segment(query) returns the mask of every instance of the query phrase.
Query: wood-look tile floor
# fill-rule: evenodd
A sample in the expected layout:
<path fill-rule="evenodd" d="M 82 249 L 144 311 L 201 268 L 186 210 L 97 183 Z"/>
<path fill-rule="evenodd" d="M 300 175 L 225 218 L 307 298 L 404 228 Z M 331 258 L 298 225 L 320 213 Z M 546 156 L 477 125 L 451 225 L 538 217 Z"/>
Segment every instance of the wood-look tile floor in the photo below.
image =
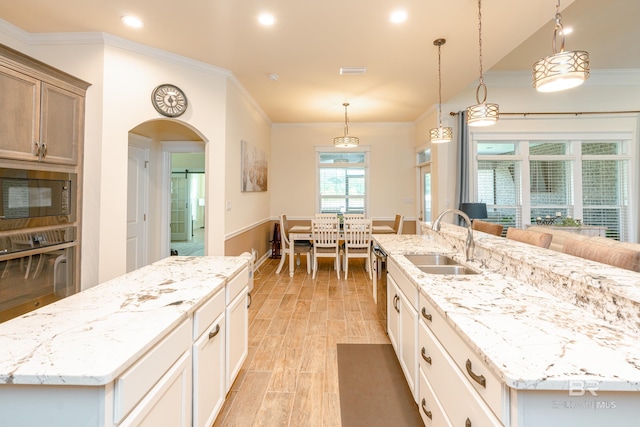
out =
<path fill-rule="evenodd" d="M 348 280 L 344 278 L 344 271 L 338 280 L 331 260 L 321 260 L 316 280 L 306 273 L 306 262 L 303 255 L 301 264 L 297 266 L 293 278 L 288 275 L 288 259 L 280 274 L 275 273 L 279 260 L 266 260 L 256 272 L 249 315 L 249 354 L 213 427 L 230 426 L 341 426 L 337 363 L 337 343 L 390 343 L 382 324 L 378 319 L 372 293 L 372 282 L 364 268 L 364 260 L 350 260 Z"/>

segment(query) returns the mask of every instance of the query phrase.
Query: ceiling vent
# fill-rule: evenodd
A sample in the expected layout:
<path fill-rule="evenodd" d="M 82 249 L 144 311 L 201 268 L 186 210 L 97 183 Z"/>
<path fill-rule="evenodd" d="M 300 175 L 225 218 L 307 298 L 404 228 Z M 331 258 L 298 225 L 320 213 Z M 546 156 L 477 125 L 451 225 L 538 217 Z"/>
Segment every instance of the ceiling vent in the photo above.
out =
<path fill-rule="evenodd" d="M 366 74 L 366 67 L 341 67 L 340 70 L 340 75 L 361 75 Z"/>

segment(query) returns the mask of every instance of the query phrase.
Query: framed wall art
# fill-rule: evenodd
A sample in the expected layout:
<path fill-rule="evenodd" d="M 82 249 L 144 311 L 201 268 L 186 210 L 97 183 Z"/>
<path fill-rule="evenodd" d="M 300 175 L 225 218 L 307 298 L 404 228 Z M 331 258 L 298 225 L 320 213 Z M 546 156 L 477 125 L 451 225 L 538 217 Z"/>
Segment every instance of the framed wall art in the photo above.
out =
<path fill-rule="evenodd" d="M 256 192 L 267 191 L 268 163 L 266 153 L 257 147 L 243 140 L 241 143 L 241 148 L 242 164 L 241 168 L 242 174 L 242 192 Z"/>

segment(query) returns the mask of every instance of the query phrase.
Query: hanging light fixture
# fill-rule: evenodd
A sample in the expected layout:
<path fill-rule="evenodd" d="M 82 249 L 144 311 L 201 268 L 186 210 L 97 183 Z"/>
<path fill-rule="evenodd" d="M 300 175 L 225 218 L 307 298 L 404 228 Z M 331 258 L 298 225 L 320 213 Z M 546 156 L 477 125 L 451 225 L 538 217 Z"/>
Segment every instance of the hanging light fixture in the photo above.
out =
<path fill-rule="evenodd" d="M 478 14 L 479 24 L 478 28 L 479 32 L 479 66 L 480 72 L 479 83 L 476 92 L 476 100 L 478 104 L 467 108 L 467 124 L 470 126 L 486 126 L 495 124 L 499 117 L 499 108 L 498 104 L 488 103 L 485 102 L 487 97 L 487 88 L 483 78 L 482 57 L 482 27 L 481 4 L 481 0 L 478 0 Z M 483 94 L 482 100 L 480 100 L 480 94 L 481 90 Z"/>
<path fill-rule="evenodd" d="M 589 76 L 589 54 L 585 51 L 564 51 L 565 39 L 565 35 L 561 21 L 561 15 L 559 11 L 561 1 L 557 0 L 556 3 L 555 26 L 552 42 L 553 55 L 544 58 L 536 62 L 533 66 L 533 85 L 536 90 L 540 92 L 553 92 L 560 91 L 575 87 L 582 84 Z M 557 41 L 559 35 L 560 37 L 560 52 L 557 51 Z"/>
<path fill-rule="evenodd" d="M 343 148 L 347 148 L 354 147 L 359 145 L 359 137 L 348 136 L 348 123 L 347 108 L 349 105 L 349 103 L 342 103 L 345 108 L 345 120 L 344 135 L 339 137 L 334 138 L 334 143 L 333 141 L 335 147 Z"/>
<path fill-rule="evenodd" d="M 441 77 L 441 46 L 446 43 L 446 39 L 442 38 L 438 39 L 434 40 L 433 44 L 438 47 L 438 73 L 439 91 L 438 114 L 438 127 L 430 129 L 430 139 L 432 143 L 442 143 L 452 141 L 452 127 L 442 127 L 442 113 L 441 109 L 442 105 L 441 92 L 442 92 Z"/>

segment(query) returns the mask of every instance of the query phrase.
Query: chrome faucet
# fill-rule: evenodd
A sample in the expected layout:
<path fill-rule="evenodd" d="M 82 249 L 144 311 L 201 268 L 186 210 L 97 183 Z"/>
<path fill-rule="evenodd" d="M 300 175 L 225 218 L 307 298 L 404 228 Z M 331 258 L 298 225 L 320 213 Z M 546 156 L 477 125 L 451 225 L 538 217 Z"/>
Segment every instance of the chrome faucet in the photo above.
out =
<path fill-rule="evenodd" d="M 440 225 L 442 217 L 449 212 L 456 213 L 460 216 L 465 220 L 468 232 L 465 248 L 466 261 L 474 261 L 474 254 L 475 242 L 474 244 L 472 225 L 471 221 L 467 214 L 460 210 L 451 208 L 441 212 L 432 225 L 432 230 L 438 232 L 440 231 L 441 225 Z"/>

